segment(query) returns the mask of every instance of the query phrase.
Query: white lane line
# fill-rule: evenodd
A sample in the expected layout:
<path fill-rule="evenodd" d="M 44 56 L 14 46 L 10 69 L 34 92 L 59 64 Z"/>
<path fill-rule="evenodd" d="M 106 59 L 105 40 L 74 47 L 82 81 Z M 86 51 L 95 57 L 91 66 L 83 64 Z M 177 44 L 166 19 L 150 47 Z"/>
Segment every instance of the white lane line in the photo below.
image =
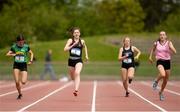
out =
<path fill-rule="evenodd" d="M 134 94 L 142 99 L 150 104 L 158 109 L 163 112 L 168 112 L 166 110 L 152 102 L 147 99 L 135 91 L 133 89 L 129 88 L 130 91 L 134 93 Z M 122 86 L 123 86 L 121 82 L 120 81 L 116 82 L 121 85 Z"/>
<path fill-rule="evenodd" d="M 180 96 L 180 93 L 167 89 L 164 89 L 164 91 L 174 94 Z M 141 82 L 141 83 L 147 86 L 151 87 L 151 85 L 146 82 L 142 81 Z M 160 89 L 159 86 L 158 89 Z"/>
<path fill-rule="evenodd" d="M 92 103 L 91 112 L 95 112 L 96 110 L 96 106 L 95 108 L 96 103 L 95 105 L 96 101 L 96 91 L 97 85 L 97 81 L 94 81 L 93 92 L 93 96 Z"/>
<path fill-rule="evenodd" d="M 72 84 L 72 80 L 71 82 L 69 82 L 57 89 L 53 91 L 47 95 L 32 103 L 24 107 L 17 111 L 18 112 L 22 112 L 29 108 L 30 107 L 31 107 L 36 104 L 44 100 L 50 96 L 62 90 Z"/>
<path fill-rule="evenodd" d="M 0 86 L 0 89 L 8 87 L 15 86 L 15 84 L 6 84 L 8 85 L 4 85 Z"/>
<path fill-rule="evenodd" d="M 43 86 L 49 84 L 49 80 L 48 82 L 41 83 L 33 85 L 34 86 L 27 87 L 22 89 L 22 91 L 25 91 L 30 89 L 35 88 L 39 86 Z M 14 91 L 13 91 L 6 93 L 0 95 L 0 97 L 6 96 L 12 94 L 17 93 L 17 90 L 16 90 Z"/>

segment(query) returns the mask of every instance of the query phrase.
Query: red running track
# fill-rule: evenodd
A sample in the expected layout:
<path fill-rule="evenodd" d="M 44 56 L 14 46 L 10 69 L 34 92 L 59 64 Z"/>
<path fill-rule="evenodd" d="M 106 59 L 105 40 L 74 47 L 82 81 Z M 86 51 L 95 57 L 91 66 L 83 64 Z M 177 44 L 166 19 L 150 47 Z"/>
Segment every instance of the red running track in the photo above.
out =
<path fill-rule="evenodd" d="M 166 88 L 164 92 L 165 97 L 165 101 L 159 101 L 158 90 L 152 90 L 151 83 L 153 82 L 147 81 L 133 81 L 131 85 L 129 85 L 130 96 L 125 98 L 125 92 L 122 86 L 121 81 L 82 81 L 80 87 L 79 93 L 77 97 L 74 97 L 72 93 L 74 86 L 73 82 L 45 81 L 29 81 L 29 83 L 22 88 L 23 96 L 21 100 L 16 100 L 17 94 L 15 87 L 12 82 L 0 81 L 0 111 L 20 111 L 18 112 L 25 111 L 62 111 L 89 111 L 93 112 L 100 111 L 165 111 L 163 112 L 170 111 L 180 111 L 180 90 L 179 81 L 170 81 Z"/>

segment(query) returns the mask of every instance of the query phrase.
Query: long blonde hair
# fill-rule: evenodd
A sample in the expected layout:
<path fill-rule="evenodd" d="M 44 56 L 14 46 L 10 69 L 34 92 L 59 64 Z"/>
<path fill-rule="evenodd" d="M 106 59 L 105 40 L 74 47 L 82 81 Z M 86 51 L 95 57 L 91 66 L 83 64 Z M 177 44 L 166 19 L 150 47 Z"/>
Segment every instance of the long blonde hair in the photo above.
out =
<path fill-rule="evenodd" d="M 130 37 L 126 36 L 123 38 L 123 47 L 126 45 L 124 44 L 126 39 L 129 39 L 130 41 L 130 47 L 131 45 L 131 41 Z"/>

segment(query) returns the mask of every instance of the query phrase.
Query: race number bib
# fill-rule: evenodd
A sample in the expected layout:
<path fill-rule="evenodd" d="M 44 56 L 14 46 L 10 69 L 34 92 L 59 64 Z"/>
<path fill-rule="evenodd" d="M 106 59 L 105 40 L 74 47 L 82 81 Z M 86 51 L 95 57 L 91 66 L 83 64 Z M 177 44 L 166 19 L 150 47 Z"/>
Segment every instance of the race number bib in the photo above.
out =
<path fill-rule="evenodd" d="M 132 59 L 128 58 L 126 59 L 124 59 L 123 62 L 128 64 L 131 63 L 132 63 Z"/>
<path fill-rule="evenodd" d="M 80 56 L 81 52 L 81 50 L 76 48 L 74 48 L 71 50 L 71 54 L 75 55 Z"/>
<path fill-rule="evenodd" d="M 15 58 L 15 62 L 25 62 L 25 57 L 22 55 L 16 55 Z"/>

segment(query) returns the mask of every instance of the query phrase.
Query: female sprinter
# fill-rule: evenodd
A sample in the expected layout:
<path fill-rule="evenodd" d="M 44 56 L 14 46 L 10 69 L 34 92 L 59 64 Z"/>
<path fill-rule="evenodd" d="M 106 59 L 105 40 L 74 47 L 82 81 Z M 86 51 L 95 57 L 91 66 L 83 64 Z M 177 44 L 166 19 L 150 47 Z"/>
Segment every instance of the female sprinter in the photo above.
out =
<path fill-rule="evenodd" d="M 87 47 L 84 40 L 80 39 L 80 29 L 75 27 L 76 28 L 72 28 L 70 32 L 71 36 L 70 40 L 69 38 L 64 48 L 64 51 L 69 51 L 69 61 L 68 59 L 69 73 L 70 75 L 72 80 L 74 80 L 75 85 L 75 89 L 73 93 L 75 97 L 76 96 L 78 95 L 78 91 L 80 83 L 80 73 L 82 69 L 83 65 L 82 56 L 82 50 L 84 46 L 85 53 L 85 57 L 87 61 L 88 59 L 88 54 Z"/>
<path fill-rule="evenodd" d="M 155 52 L 155 56 L 157 63 L 157 65 L 156 65 L 159 72 L 159 74 L 157 78 L 153 83 L 153 89 L 156 89 L 158 85 L 158 83 L 162 78 L 163 80 L 163 84 L 162 82 L 161 88 L 159 92 L 159 97 L 162 102 L 164 99 L 163 93 L 164 89 L 166 86 L 170 73 L 170 67 L 171 69 L 170 65 L 171 55 L 173 52 L 175 55 L 176 51 L 176 50 L 173 45 L 172 42 L 167 39 L 167 37 L 166 32 L 162 31 L 161 31 L 159 35 L 159 37 L 158 41 L 154 42 L 153 48 L 151 49 L 149 59 L 151 63 L 153 62 L 152 58 L 153 52 Z"/>
<path fill-rule="evenodd" d="M 138 49 L 134 46 L 131 45 L 131 41 L 129 37 L 125 37 L 123 40 L 123 48 L 122 46 L 119 50 L 119 53 L 118 60 L 122 62 L 122 67 L 121 65 L 122 69 L 121 70 L 123 85 L 126 92 L 126 95 L 124 96 L 128 97 L 129 96 L 128 85 L 128 81 L 130 85 L 130 83 L 131 83 L 134 76 L 135 67 L 134 56 L 134 52 L 138 53 L 137 54 L 135 57 L 135 58 L 137 61 L 141 53 L 139 49 Z"/>
<path fill-rule="evenodd" d="M 28 64 L 32 64 L 33 58 L 33 53 L 30 49 L 30 48 L 26 43 L 25 45 L 25 41 L 23 35 L 22 36 L 21 34 L 17 36 L 16 42 L 7 53 L 6 56 L 10 56 L 14 57 L 13 72 L 14 78 L 19 95 L 18 95 L 17 99 L 21 99 L 22 95 L 21 88 L 21 84 L 25 84 L 27 81 L 27 70 L 28 52 L 30 55 L 30 62 L 29 60 Z"/>

